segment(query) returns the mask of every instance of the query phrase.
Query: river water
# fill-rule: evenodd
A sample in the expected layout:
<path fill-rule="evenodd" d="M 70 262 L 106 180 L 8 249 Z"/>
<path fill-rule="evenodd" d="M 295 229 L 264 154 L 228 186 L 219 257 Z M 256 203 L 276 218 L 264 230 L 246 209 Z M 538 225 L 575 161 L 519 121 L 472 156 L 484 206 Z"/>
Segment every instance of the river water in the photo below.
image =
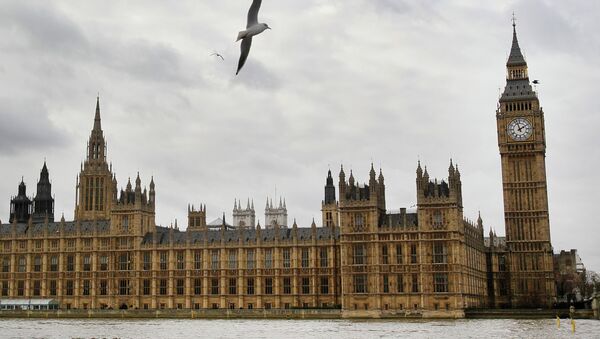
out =
<path fill-rule="evenodd" d="M 508 319 L 494 320 L 483 319 L 420 321 L 362 321 L 340 320 L 202 320 L 198 319 L 182 320 L 159 319 L 155 320 L 69 319 L 0 319 L 0 338 L 187 338 L 192 337 L 215 338 L 325 338 L 329 339 L 338 338 L 488 338 L 600 338 L 600 320 L 576 320 L 576 334 L 571 333 L 571 327 L 568 319 L 562 319 L 560 329 L 554 319 L 534 320 L 512 320 Z"/>

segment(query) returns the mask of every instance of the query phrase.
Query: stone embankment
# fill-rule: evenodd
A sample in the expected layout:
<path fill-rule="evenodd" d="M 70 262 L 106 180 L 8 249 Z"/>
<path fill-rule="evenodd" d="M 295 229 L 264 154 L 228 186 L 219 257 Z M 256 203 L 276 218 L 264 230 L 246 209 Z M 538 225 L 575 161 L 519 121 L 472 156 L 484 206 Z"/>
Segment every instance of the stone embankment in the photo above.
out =
<path fill-rule="evenodd" d="M 534 319 L 555 318 L 557 315 L 561 318 L 566 318 L 570 317 L 570 309 L 470 309 L 465 311 L 465 318 L 474 319 Z M 579 310 L 575 310 L 573 317 L 577 319 L 594 319 L 594 312 L 590 309 L 581 309 Z"/>

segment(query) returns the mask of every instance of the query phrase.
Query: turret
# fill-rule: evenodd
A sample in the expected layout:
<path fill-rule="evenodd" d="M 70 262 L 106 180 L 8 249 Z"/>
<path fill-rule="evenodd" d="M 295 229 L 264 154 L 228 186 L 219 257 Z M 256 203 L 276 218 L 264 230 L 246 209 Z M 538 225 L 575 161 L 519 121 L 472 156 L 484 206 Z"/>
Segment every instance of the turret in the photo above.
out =
<path fill-rule="evenodd" d="M 155 204 L 155 184 L 153 180 L 153 175 L 151 178 L 151 181 L 149 185 L 149 199 L 150 203 Z"/>
<path fill-rule="evenodd" d="M 54 222 L 54 199 L 51 192 L 51 184 L 49 178 L 49 173 L 46 165 L 46 161 L 44 161 L 43 167 L 40 173 L 40 178 L 37 185 L 37 191 L 36 195 L 34 199 L 33 216 L 33 222 L 36 223 L 44 222 L 46 219 L 50 222 Z"/>
<path fill-rule="evenodd" d="M 378 190 L 377 189 L 376 173 L 373 166 L 373 163 L 371 163 L 371 166 L 369 174 L 369 186 L 372 193 L 374 193 Z"/>
<path fill-rule="evenodd" d="M 346 187 L 345 174 L 343 169 L 343 165 L 341 165 L 341 167 L 339 175 L 339 196 L 341 200 L 345 195 L 346 189 Z"/>
<path fill-rule="evenodd" d="M 12 198 L 10 205 L 10 213 L 9 222 L 12 223 L 14 222 L 19 223 L 26 223 L 30 218 L 32 211 L 32 203 L 30 198 L 26 194 L 26 186 L 22 177 L 22 180 L 18 187 L 18 195 Z"/>
<path fill-rule="evenodd" d="M 336 201 L 335 187 L 333 183 L 333 179 L 331 174 L 331 170 L 328 170 L 328 175 L 326 179 L 326 184 L 324 189 L 325 191 L 323 203 L 326 204 L 334 204 Z"/>
<path fill-rule="evenodd" d="M 135 187 L 135 192 L 141 194 L 141 180 L 139 174 L 139 172 L 137 172 L 137 176 L 135 182 L 136 186 Z"/>

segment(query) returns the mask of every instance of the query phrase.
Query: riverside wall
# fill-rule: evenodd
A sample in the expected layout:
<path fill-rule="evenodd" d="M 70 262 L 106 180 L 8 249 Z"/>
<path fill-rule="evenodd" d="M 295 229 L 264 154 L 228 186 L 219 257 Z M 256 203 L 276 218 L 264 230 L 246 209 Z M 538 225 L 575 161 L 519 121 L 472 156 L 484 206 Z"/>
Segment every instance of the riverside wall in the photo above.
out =
<path fill-rule="evenodd" d="M 368 313 L 344 312 L 338 309 L 256 309 L 252 310 L 244 309 L 224 309 L 174 310 L 170 309 L 164 310 L 94 310 L 73 309 L 69 310 L 0 310 L 0 318 L 78 318 L 145 319 L 159 318 L 170 319 L 388 319 L 392 320 L 413 319 L 455 319 L 459 318 L 478 319 L 533 319 L 554 318 L 558 315 L 561 319 L 569 317 L 569 310 L 531 309 L 473 309 L 462 312 L 421 312 L 417 311 Z M 586 309 L 575 311 L 574 318 L 583 319 L 597 319 L 598 310 Z"/>

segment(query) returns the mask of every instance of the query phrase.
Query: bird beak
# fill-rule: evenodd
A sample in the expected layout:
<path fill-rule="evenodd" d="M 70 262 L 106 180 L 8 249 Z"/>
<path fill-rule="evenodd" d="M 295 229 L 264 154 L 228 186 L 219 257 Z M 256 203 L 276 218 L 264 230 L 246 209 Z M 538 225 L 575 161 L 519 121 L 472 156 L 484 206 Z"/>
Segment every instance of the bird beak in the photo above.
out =
<path fill-rule="evenodd" d="M 267 26 L 267 29 L 271 29 L 272 28 Z"/>

